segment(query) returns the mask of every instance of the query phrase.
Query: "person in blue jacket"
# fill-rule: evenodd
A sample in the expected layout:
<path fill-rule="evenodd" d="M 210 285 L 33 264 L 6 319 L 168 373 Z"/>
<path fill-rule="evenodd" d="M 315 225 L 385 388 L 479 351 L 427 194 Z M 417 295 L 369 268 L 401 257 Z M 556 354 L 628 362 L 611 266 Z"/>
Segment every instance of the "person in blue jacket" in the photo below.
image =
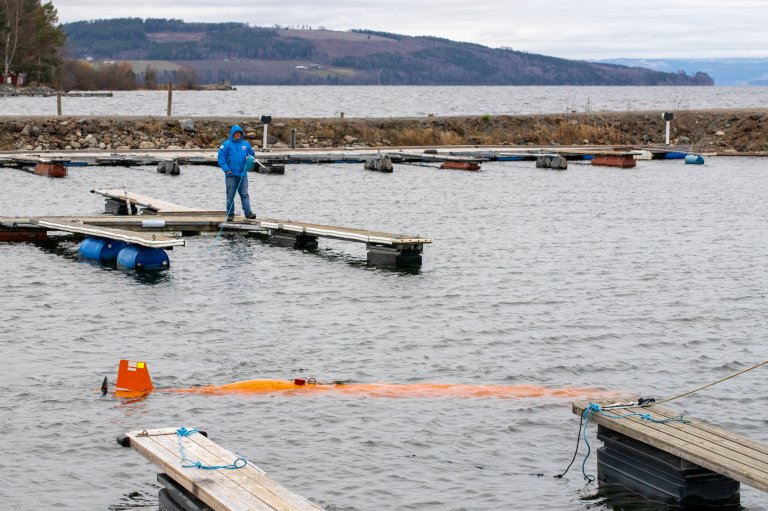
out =
<path fill-rule="evenodd" d="M 239 193 L 245 218 L 250 219 L 257 218 L 251 208 L 248 190 L 248 180 L 246 168 L 246 159 L 248 155 L 256 156 L 249 142 L 244 139 L 244 133 L 241 127 L 233 124 L 230 131 L 230 137 L 221 144 L 218 150 L 218 163 L 225 176 L 227 208 L 227 221 L 232 221 L 234 217 L 234 208 L 235 192 Z"/>

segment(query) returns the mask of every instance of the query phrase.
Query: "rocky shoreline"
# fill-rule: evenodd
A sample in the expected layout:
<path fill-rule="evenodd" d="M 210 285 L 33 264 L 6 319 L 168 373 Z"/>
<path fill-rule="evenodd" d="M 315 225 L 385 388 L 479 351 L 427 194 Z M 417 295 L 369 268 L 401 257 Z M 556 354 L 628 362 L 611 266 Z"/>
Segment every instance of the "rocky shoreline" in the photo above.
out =
<path fill-rule="evenodd" d="M 650 146 L 665 144 L 665 124 L 658 111 L 649 112 L 604 112 L 538 115 L 344 119 L 275 118 L 269 128 L 269 146 L 287 148 L 295 128 L 297 148 L 420 146 L 478 145 L 540 146 L 605 145 Z M 19 151 L 92 150 L 121 151 L 135 149 L 214 149 L 227 137 L 232 123 L 241 124 L 253 146 L 260 146 L 263 137 L 262 126 L 258 118 L 99 117 L 80 116 L 76 117 L 0 117 L 0 151 Z M 701 110 L 677 111 L 671 125 L 670 143 L 699 152 L 768 154 L 768 109 L 748 110 Z"/>

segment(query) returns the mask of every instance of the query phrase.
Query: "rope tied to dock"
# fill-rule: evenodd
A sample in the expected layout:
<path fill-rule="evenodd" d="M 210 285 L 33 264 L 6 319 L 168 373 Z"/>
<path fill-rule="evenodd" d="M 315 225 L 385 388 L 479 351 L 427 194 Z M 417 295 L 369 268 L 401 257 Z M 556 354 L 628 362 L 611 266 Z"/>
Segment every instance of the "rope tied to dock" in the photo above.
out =
<path fill-rule="evenodd" d="M 768 363 L 768 359 L 761 362 L 750 367 L 729 375 L 711 383 L 707 384 L 686 392 L 667 398 L 659 402 L 659 404 L 665 403 L 677 399 L 687 396 L 704 389 L 715 385 L 755 369 L 764 365 Z"/>
<path fill-rule="evenodd" d="M 181 457 L 182 468 L 196 468 L 206 470 L 213 470 L 226 469 L 233 470 L 242 468 L 246 466 L 248 462 L 247 459 L 241 456 L 235 459 L 233 463 L 228 465 L 206 465 L 199 461 L 194 461 L 186 457 L 183 446 L 182 439 L 196 433 L 200 433 L 198 429 L 189 429 L 182 427 L 177 430 L 177 435 L 179 443 L 179 449 Z"/>
<path fill-rule="evenodd" d="M 588 484 L 595 481 L 595 476 L 586 473 L 586 464 L 591 452 L 591 447 L 587 437 L 587 430 L 590 421 L 594 413 L 599 413 L 609 418 L 616 419 L 623 419 L 635 417 L 657 424 L 663 424 L 673 422 L 677 422 L 685 424 L 690 422 L 681 415 L 663 419 L 656 419 L 649 413 L 639 413 L 635 412 L 621 415 L 610 412 L 603 408 L 597 403 L 591 402 L 584 410 L 581 416 L 581 420 L 579 426 L 579 434 L 577 437 L 577 443 L 573 458 L 563 473 L 555 476 L 557 478 L 562 478 L 568 471 L 574 462 L 578 452 L 580 439 L 583 438 L 587 448 L 587 452 L 582 463 L 582 472 L 584 480 L 586 480 Z M 640 402 L 637 406 L 641 406 Z"/>

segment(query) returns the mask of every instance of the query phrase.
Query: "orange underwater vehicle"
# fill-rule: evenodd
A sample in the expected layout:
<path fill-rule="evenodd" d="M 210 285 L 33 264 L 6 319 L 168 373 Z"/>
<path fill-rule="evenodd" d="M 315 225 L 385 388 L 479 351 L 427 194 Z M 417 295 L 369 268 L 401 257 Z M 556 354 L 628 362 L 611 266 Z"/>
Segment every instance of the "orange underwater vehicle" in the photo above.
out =
<path fill-rule="evenodd" d="M 325 383 L 317 382 L 314 378 L 289 380 L 273 379 L 257 379 L 241 381 L 222 385 L 212 385 L 184 388 L 165 388 L 156 390 L 166 392 L 206 394 L 270 394 L 283 393 L 287 395 L 303 395 L 332 392 L 339 394 L 377 397 L 446 398 L 450 397 L 473 398 L 593 398 L 593 399 L 613 397 L 618 393 L 599 389 L 574 387 L 556 388 L 535 385 L 465 384 L 431 383 L 411 383 L 407 384 L 385 383 L 347 383 L 335 382 Z M 132 398 L 144 396 L 155 390 L 145 362 L 120 360 L 114 396 Z M 106 394 L 108 387 L 106 376 L 102 388 L 102 393 Z"/>

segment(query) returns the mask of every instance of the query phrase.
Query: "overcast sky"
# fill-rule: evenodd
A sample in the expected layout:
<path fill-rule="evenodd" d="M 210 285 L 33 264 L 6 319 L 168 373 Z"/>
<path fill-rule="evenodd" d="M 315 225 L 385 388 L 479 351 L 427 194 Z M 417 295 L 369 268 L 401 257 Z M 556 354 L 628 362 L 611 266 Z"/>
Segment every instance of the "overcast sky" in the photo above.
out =
<path fill-rule="evenodd" d="M 255 26 L 307 26 L 339 30 L 362 28 L 411 35 L 428 35 L 572 59 L 674 57 L 687 58 L 734 57 L 768 57 L 768 0 L 647 0 L 643 1 L 509 0 L 289 0 L 266 2 L 255 0 L 230 1 L 210 0 L 52 0 L 62 22 L 127 17 L 175 18 L 190 22 L 213 22 L 240 21 Z"/>

